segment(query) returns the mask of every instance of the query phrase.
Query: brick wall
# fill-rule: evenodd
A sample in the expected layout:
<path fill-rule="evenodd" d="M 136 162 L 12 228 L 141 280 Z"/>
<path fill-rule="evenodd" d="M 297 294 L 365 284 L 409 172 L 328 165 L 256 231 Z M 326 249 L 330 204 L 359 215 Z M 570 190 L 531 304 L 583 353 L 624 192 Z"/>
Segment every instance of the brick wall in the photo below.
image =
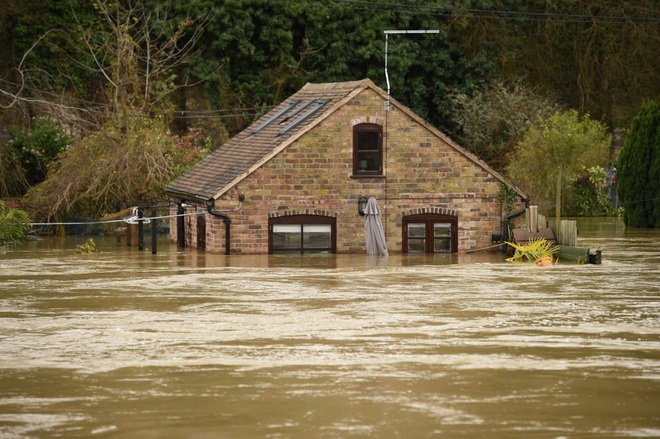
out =
<path fill-rule="evenodd" d="M 402 215 L 417 209 L 448 209 L 458 214 L 459 236 L 459 252 L 491 246 L 491 233 L 499 233 L 501 213 L 497 195 L 502 183 L 485 169 L 450 146 L 445 140 L 426 128 L 425 124 L 413 118 L 393 105 L 386 115 L 382 97 L 371 90 L 365 90 L 241 182 L 216 202 L 216 210 L 237 209 L 239 195 L 242 191 L 246 197 L 239 210 L 227 212 L 231 219 L 231 252 L 248 254 L 268 252 L 268 217 L 276 213 L 296 213 L 321 212 L 337 217 L 337 252 L 342 253 L 365 253 L 364 219 L 357 211 L 358 198 L 374 196 L 378 202 L 390 252 L 400 252 L 402 243 Z M 383 124 L 384 168 L 385 178 L 352 178 L 352 125 L 365 122 Z M 225 252 L 225 226 L 222 219 L 207 215 L 207 250 L 219 253 Z M 186 245 L 196 245 L 195 217 L 186 217 Z M 176 240 L 176 228 L 173 220 L 172 239 Z M 523 206 L 517 199 L 516 210 Z"/>

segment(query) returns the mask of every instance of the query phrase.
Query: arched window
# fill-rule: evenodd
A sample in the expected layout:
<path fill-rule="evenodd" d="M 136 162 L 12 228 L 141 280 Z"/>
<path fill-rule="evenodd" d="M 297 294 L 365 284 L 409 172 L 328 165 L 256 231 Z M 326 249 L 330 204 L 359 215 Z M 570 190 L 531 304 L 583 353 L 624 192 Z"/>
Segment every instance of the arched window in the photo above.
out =
<path fill-rule="evenodd" d="M 383 158 L 382 125 L 367 123 L 358 124 L 353 127 L 353 176 L 379 176 L 383 174 Z"/>
<path fill-rule="evenodd" d="M 403 217 L 403 253 L 456 253 L 458 250 L 458 220 L 456 216 L 435 214 L 417 214 Z"/>
<path fill-rule="evenodd" d="M 269 219 L 269 253 L 336 253 L 336 218 L 316 215 L 292 215 Z"/>

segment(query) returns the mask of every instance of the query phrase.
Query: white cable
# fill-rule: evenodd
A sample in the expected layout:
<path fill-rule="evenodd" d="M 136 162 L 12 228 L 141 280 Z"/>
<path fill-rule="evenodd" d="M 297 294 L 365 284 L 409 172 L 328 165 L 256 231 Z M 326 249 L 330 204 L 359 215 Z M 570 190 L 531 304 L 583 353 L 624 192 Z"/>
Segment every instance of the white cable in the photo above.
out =
<path fill-rule="evenodd" d="M 126 217 L 126 218 L 115 220 L 100 221 L 80 222 L 59 222 L 37 223 L 30 223 L 30 226 L 38 226 L 61 225 L 95 225 L 99 224 L 122 223 L 131 221 L 135 221 L 136 224 L 140 219 L 133 217 Z M 208 212 L 202 211 L 194 212 L 182 214 L 169 215 L 150 217 L 145 217 L 141 218 L 144 223 L 148 222 L 150 220 L 191 216 L 206 214 Z"/>

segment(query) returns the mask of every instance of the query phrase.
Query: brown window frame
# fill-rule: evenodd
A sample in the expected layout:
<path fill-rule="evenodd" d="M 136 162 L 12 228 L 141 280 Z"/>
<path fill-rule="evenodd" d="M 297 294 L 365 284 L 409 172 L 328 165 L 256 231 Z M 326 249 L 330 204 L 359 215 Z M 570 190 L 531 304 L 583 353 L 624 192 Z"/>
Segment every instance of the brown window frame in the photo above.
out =
<path fill-rule="evenodd" d="M 409 224 L 425 224 L 425 236 L 419 240 L 424 239 L 424 253 L 458 253 L 458 216 L 435 214 L 416 214 L 403 217 L 402 232 L 402 253 L 416 253 L 414 252 L 409 252 Z M 435 252 L 435 241 L 443 238 L 434 236 L 434 224 L 439 223 L 448 223 L 451 225 L 450 248 L 450 252 L 441 251 Z"/>
<path fill-rule="evenodd" d="M 268 249 L 269 254 L 276 254 L 297 253 L 301 254 L 310 253 L 336 253 L 336 218 L 327 216 L 315 215 L 290 215 L 286 216 L 269 218 Z M 273 231 L 274 225 L 301 225 L 301 243 L 300 247 L 294 247 L 282 249 L 274 249 Z M 304 247 L 304 243 L 302 237 L 304 230 L 304 225 L 318 225 L 316 224 L 331 225 L 331 238 L 329 247 Z"/>
<path fill-rule="evenodd" d="M 353 126 L 353 175 L 358 177 L 383 176 L 383 129 L 381 125 L 369 123 L 361 123 Z M 373 133 L 377 136 L 375 149 L 366 150 L 359 147 L 365 143 L 360 140 L 364 133 Z M 375 163 L 368 167 L 369 162 Z M 363 167 L 366 162 L 367 168 Z"/>

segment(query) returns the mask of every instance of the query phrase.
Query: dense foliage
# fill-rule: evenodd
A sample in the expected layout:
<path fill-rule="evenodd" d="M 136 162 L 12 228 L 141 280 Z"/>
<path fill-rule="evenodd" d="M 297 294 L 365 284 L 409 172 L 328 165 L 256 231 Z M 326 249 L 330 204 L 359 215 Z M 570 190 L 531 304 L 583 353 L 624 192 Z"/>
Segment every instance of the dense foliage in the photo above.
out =
<path fill-rule="evenodd" d="M 618 173 L 619 195 L 625 206 L 624 221 L 629 227 L 660 227 L 660 100 L 653 100 L 644 105 L 635 119 L 627 136 L 617 165 Z"/>
<path fill-rule="evenodd" d="M 572 203 L 567 210 L 568 216 L 583 216 L 587 217 L 610 216 L 614 214 L 614 209 L 610 199 L 607 194 L 607 176 L 605 168 L 601 166 L 593 166 L 585 170 L 587 171 L 584 175 L 575 180 L 573 186 Z"/>
<path fill-rule="evenodd" d="M 25 180 L 29 185 L 33 185 L 44 180 L 47 176 L 49 164 L 56 158 L 58 154 L 64 150 L 72 143 L 72 139 L 50 120 L 38 118 L 34 120 L 32 126 L 28 129 L 16 128 L 12 134 L 13 137 L 9 144 L 25 173 Z"/>

